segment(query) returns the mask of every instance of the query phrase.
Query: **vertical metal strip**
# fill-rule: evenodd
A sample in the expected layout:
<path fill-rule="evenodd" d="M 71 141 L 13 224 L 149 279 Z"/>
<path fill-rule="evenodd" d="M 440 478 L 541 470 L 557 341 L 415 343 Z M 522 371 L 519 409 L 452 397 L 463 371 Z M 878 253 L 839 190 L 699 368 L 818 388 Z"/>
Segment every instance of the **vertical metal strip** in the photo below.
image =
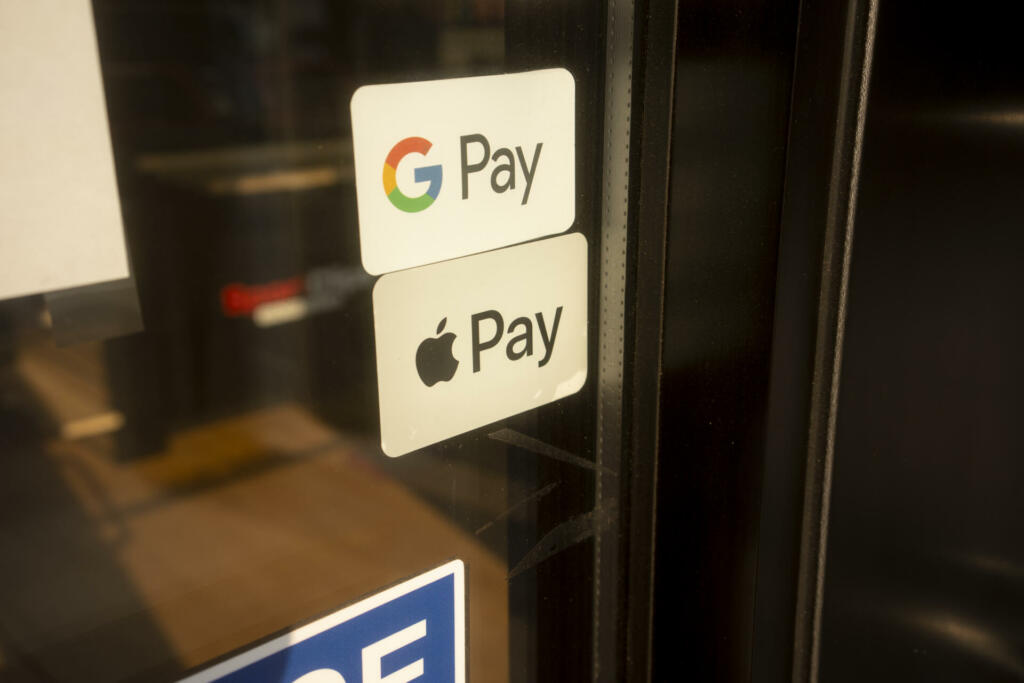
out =
<path fill-rule="evenodd" d="M 836 424 L 849 280 L 850 265 L 866 116 L 877 19 L 877 0 L 868 0 L 868 14 L 863 45 L 863 53 L 858 78 L 855 126 L 848 194 L 845 214 L 838 303 L 834 335 L 834 353 L 830 370 L 831 374 L 821 497 L 821 522 L 820 537 L 817 553 L 811 658 L 811 682 L 817 683 L 820 657 L 820 638 L 823 603 L 829 514 L 830 510 Z M 844 61 L 848 67 L 853 60 L 849 53 Z"/>
<path fill-rule="evenodd" d="M 619 655 L 622 659 L 616 669 L 619 680 L 645 682 L 653 680 L 653 630 L 658 460 L 659 456 L 662 356 L 665 300 L 669 186 L 675 92 L 675 52 L 678 22 L 678 0 L 645 0 L 637 4 L 633 41 L 643 50 L 637 50 L 634 63 L 636 85 L 632 115 L 633 131 L 629 252 L 631 269 L 627 275 L 625 352 L 627 360 L 624 377 L 623 412 L 624 416 L 621 518 L 629 522 L 620 535 L 621 571 L 626 572 L 618 582 L 625 594 L 617 621 L 624 644 Z"/>
<path fill-rule="evenodd" d="M 877 0 L 851 0 L 848 9 L 834 147 L 823 259 L 808 445 L 803 524 L 794 655 L 793 681 L 797 683 L 818 682 L 828 529 L 834 459 L 834 444 L 853 233 L 877 14 Z"/>
<path fill-rule="evenodd" d="M 617 528 L 620 471 L 622 443 L 623 377 L 629 183 L 631 106 L 632 97 L 634 0 L 609 0 L 608 6 L 604 106 L 604 148 L 599 311 L 598 387 L 596 453 L 595 518 L 602 521 L 595 536 L 595 554 L 593 644 L 593 680 L 613 680 L 618 638 L 614 627 L 617 604 L 618 559 Z"/>

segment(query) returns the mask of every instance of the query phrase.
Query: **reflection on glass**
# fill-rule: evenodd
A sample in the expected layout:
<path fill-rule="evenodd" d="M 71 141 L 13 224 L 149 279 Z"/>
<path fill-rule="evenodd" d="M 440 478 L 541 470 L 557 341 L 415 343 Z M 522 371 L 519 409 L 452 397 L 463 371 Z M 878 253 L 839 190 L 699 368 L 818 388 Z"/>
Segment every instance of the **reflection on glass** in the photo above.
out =
<path fill-rule="evenodd" d="M 503 2 L 228 2 L 207 4 L 97 0 L 94 8 L 127 238 L 145 331 L 57 346 L 68 320 L 50 318 L 42 296 L 0 302 L 0 679 L 13 681 L 174 680 L 185 671 L 456 557 L 467 565 L 471 681 L 509 680 L 508 525 L 522 523 L 522 513 L 510 508 L 507 446 L 483 437 L 470 448 L 435 449 L 407 462 L 391 462 L 379 452 L 369 277 L 359 266 L 348 101 L 358 84 L 498 72 L 504 68 Z"/>

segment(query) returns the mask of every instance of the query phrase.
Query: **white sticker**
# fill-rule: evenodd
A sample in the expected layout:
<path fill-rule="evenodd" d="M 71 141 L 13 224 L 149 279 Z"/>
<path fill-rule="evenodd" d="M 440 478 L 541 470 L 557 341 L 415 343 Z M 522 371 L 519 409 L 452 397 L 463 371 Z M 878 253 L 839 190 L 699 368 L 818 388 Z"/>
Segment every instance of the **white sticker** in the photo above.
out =
<path fill-rule="evenodd" d="M 0 51 L 0 241 L 0 299 L 63 289 L 125 278 L 129 275 L 91 4 L 88 0 L 33 0 L 29 2 L 0 2 L 0 26 L 5 28 Z"/>
<path fill-rule="evenodd" d="M 379 274 L 467 255 L 563 232 L 572 225 L 575 213 L 574 79 L 564 68 L 522 73 L 402 84 L 363 86 L 352 96 L 351 109 L 362 262 L 368 273 Z"/>
<path fill-rule="evenodd" d="M 587 377 L 587 242 L 580 233 L 572 234 L 383 276 L 375 285 L 373 295 L 381 427 L 381 448 L 392 458 L 578 392 Z"/>

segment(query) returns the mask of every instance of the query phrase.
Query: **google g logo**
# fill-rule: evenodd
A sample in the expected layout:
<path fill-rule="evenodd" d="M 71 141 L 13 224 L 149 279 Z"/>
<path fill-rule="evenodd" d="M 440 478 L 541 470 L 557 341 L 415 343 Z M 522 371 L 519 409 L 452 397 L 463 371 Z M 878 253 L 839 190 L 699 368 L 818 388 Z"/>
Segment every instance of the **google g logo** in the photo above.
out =
<path fill-rule="evenodd" d="M 396 184 L 396 171 L 401 160 L 410 153 L 418 153 L 426 156 L 433 144 L 421 137 L 410 137 L 400 141 L 390 150 L 383 167 L 383 184 L 385 193 L 392 204 L 397 208 L 405 212 L 414 213 L 428 208 L 438 196 L 442 181 L 442 167 L 438 165 L 417 167 L 414 171 L 415 182 L 430 182 L 429 186 L 424 194 L 411 198 L 403 194 Z"/>

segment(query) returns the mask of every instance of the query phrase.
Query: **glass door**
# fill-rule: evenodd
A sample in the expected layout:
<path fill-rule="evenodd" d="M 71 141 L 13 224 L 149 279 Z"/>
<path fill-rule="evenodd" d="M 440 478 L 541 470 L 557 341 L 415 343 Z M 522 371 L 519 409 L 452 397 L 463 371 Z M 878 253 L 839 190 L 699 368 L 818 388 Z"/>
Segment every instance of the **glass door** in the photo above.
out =
<path fill-rule="evenodd" d="M 671 88 L 671 53 L 675 38 L 674 3 L 518 3 L 499 0 L 283 1 L 94 0 L 87 25 L 72 26 L 57 12 L 38 30 L 94 31 L 129 275 L 58 288 L 41 287 L 0 301 L 0 679 L 14 681 L 173 681 L 198 673 L 454 560 L 465 568 L 466 679 L 476 682 L 617 680 L 647 675 L 654 469 L 660 317 L 665 165 Z M 572 222 L 564 229 L 586 241 L 585 382 L 579 391 L 391 458 L 381 446 L 380 329 L 373 302 L 380 278 L 362 266 L 351 99 L 358 87 L 551 70 L 566 69 L 574 79 Z M 402 653 L 379 658 L 378 680 L 401 680 Z M 60 203 L 76 188 L 54 182 L 45 195 Z M 47 72 L 52 93 L 71 87 L 59 74 Z M 51 165 L 77 163 L 73 148 Z M 500 384 L 474 400 L 496 401 Z"/>

